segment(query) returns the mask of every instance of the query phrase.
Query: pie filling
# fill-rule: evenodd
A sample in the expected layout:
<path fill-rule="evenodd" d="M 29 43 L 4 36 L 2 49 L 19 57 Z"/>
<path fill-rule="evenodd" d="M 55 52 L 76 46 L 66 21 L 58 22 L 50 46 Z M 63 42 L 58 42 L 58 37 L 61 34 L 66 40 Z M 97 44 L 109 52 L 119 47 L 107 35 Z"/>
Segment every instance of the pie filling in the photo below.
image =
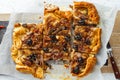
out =
<path fill-rule="evenodd" d="M 45 8 L 44 15 L 44 19 L 43 24 L 35 25 L 37 24 L 18 24 L 20 23 L 15 24 L 14 28 L 13 37 L 12 54 L 12 58 L 13 58 L 17 66 L 16 68 L 20 71 L 21 70 L 26 71 L 24 70 L 31 72 L 34 76 L 39 78 L 43 78 L 45 72 L 48 67 L 51 69 L 52 66 L 48 63 L 48 61 L 53 60 L 57 60 L 68 61 L 71 67 L 71 73 L 76 76 L 81 76 L 81 73 L 83 76 L 89 72 L 88 69 L 92 68 L 92 61 L 88 61 L 88 60 L 91 56 L 90 55 L 96 56 L 93 55 L 97 54 L 98 51 L 100 47 L 100 28 L 96 27 L 99 22 L 99 16 L 95 8 L 92 4 L 85 2 L 74 2 L 73 10 L 73 14 L 71 11 L 60 11 L 58 7 L 55 6 L 55 8 L 51 9 L 51 7 L 47 8 Z"/>

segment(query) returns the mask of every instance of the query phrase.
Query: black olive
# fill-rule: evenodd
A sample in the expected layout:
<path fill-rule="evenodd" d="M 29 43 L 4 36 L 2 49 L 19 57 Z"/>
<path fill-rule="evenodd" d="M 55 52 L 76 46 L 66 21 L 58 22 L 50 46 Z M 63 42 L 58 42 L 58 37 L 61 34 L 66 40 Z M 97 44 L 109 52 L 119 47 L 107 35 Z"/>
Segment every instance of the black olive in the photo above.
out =
<path fill-rule="evenodd" d="M 75 40 L 81 40 L 82 38 L 80 34 L 77 34 L 74 36 Z"/>
<path fill-rule="evenodd" d="M 27 45 L 31 46 L 33 42 L 31 39 L 28 39 L 26 42 Z"/>
<path fill-rule="evenodd" d="M 56 39 L 56 35 L 50 35 L 51 41 L 52 42 L 57 42 L 59 40 Z"/>
<path fill-rule="evenodd" d="M 24 27 L 27 28 L 27 24 L 26 23 L 21 25 Z"/>
<path fill-rule="evenodd" d="M 69 42 L 71 41 L 71 38 L 68 34 L 66 37 L 65 35 L 65 40 Z"/>
<path fill-rule="evenodd" d="M 85 60 L 81 57 L 79 57 L 78 60 L 79 63 L 83 63 L 84 61 Z"/>
<path fill-rule="evenodd" d="M 68 50 L 66 46 L 65 48 L 64 46 L 63 51 L 67 52 Z"/>
<path fill-rule="evenodd" d="M 37 56 L 36 54 L 32 54 L 28 56 L 29 60 L 32 62 L 36 60 Z"/>
<path fill-rule="evenodd" d="M 44 53 L 45 52 L 49 52 L 49 50 L 46 46 L 46 48 L 43 48 Z"/>
<path fill-rule="evenodd" d="M 86 39 L 85 42 L 87 45 L 90 45 L 91 43 L 89 39 Z"/>
<path fill-rule="evenodd" d="M 78 21 L 78 24 L 81 25 L 85 25 L 85 21 L 86 20 L 82 19 Z"/>
<path fill-rule="evenodd" d="M 78 45 L 74 45 L 73 47 L 77 53 L 78 50 Z"/>
<path fill-rule="evenodd" d="M 79 72 L 79 66 L 75 66 L 77 67 L 73 68 L 72 72 L 75 74 L 79 74 L 80 70 Z"/>

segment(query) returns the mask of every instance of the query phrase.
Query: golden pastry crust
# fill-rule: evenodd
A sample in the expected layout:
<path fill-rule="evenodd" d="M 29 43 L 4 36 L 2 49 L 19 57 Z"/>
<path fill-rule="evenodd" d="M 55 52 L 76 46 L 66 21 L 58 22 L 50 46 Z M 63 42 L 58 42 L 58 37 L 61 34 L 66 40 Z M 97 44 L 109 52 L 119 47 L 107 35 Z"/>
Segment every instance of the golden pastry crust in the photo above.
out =
<path fill-rule="evenodd" d="M 87 2 L 82 2 L 84 1 L 80 2 L 74 2 L 73 11 L 73 15 L 75 20 L 74 23 L 77 24 L 76 22 L 82 19 L 85 19 L 86 24 L 94 24 L 94 25 L 99 23 L 99 19 L 100 19 L 97 11 L 95 6 L 91 3 Z"/>

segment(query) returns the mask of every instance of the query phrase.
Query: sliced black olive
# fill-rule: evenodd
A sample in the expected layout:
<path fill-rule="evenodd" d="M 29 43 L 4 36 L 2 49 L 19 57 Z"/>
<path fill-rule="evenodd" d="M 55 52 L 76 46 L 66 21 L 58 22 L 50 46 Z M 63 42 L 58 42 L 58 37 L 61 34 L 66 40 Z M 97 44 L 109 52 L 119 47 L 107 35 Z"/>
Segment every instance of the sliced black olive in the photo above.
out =
<path fill-rule="evenodd" d="M 80 70 L 79 72 L 79 66 L 75 66 L 77 67 L 73 68 L 72 72 L 75 74 L 79 74 Z"/>
<path fill-rule="evenodd" d="M 86 39 L 85 42 L 87 45 L 91 45 L 91 43 L 89 39 Z"/>
<path fill-rule="evenodd" d="M 79 34 L 77 34 L 74 36 L 75 40 L 81 40 L 82 38 L 83 37 Z"/>
<path fill-rule="evenodd" d="M 86 24 L 84 19 L 82 19 L 78 21 L 78 24 L 81 25 L 85 25 Z"/>
<path fill-rule="evenodd" d="M 73 47 L 77 53 L 78 50 L 78 45 L 74 45 Z"/>
<path fill-rule="evenodd" d="M 29 60 L 32 62 L 36 60 L 37 56 L 36 54 L 32 54 L 28 56 Z"/>
<path fill-rule="evenodd" d="M 26 42 L 27 45 L 31 46 L 33 42 L 31 39 L 28 39 Z"/>
<path fill-rule="evenodd" d="M 43 48 L 44 53 L 45 52 L 49 52 L 49 50 L 46 46 L 46 48 Z"/>
<path fill-rule="evenodd" d="M 66 37 L 65 35 L 65 40 L 69 42 L 71 41 L 71 38 L 68 34 Z"/>
<path fill-rule="evenodd" d="M 63 51 L 67 52 L 68 50 L 66 46 L 65 48 L 64 46 Z"/>
<path fill-rule="evenodd" d="M 79 57 L 78 60 L 79 63 L 83 63 L 84 61 L 85 60 L 81 57 Z"/>
<path fill-rule="evenodd" d="M 50 35 L 51 41 L 52 42 L 57 42 L 58 40 L 57 41 L 56 35 Z"/>
<path fill-rule="evenodd" d="M 21 25 L 24 27 L 27 28 L 27 24 L 26 23 Z"/>

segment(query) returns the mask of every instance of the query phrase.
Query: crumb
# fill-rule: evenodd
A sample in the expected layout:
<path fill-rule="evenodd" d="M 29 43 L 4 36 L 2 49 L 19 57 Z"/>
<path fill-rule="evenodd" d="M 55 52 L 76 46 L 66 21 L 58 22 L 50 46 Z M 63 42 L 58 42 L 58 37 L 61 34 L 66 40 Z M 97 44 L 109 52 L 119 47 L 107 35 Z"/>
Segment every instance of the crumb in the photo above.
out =
<path fill-rule="evenodd" d="M 61 79 L 59 80 L 73 80 L 69 77 L 71 76 L 66 76 L 68 77 L 60 77 Z"/>
<path fill-rule="evenodd" d="M 69 64 L 64 64 L 65 69 L 66 68 L 69 68 Z"/>
<path fill-rule="evenodd" d="M 73 9 L 73 5 L 69 5 L 70 8 Z"/>

